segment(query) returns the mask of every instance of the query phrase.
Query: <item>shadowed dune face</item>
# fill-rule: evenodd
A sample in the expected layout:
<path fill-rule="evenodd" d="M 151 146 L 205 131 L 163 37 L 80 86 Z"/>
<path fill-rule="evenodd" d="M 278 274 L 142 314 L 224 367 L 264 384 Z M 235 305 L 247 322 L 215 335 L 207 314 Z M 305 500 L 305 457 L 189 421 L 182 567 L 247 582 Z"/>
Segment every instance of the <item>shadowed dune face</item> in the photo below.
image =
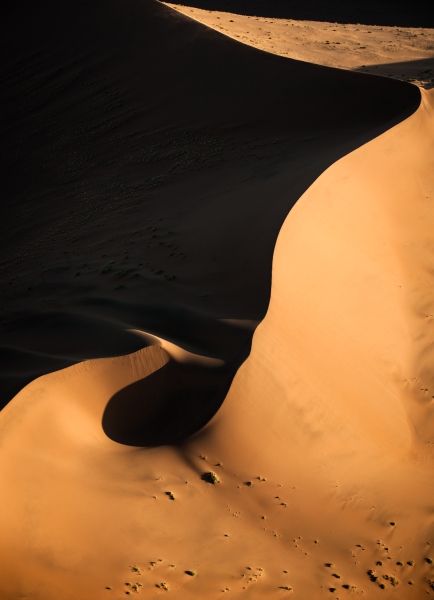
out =
<path fill-rule="evenodd" d="M 169 446 L 131 448 L 130 443 L 179 440 L 180 425 L 186 428 L 218 399 L 208 384 L 214 380 L 222 390 L 224 369 L 210 368 L 206 379 L 196 366 L 175 363 L 163 346 L 151 346 L 128 356 L 87 361 L 36 380 L 20 392 L 0 414 L 0 468 L 2 483 L 0 591 L 7 600 L 23 596 L 38 600 L 123 598 L 135 585 L 147 597 L 157 600 L 166 590 L 183 598 L 213 598 L 228 589 L 235 597 L 273 598 L 286 592 L 316 600 L 340 589 L 376 600 L 389 597 L 401 600 L 431 594 L 434 533 L 432 514 L 432 349 L 431 338 L 432 274 L 433 172 L 433 97 L 424 91 L 422 105 L 415 115 L 330 167 L 306 192 L 288 216 L 276 243 L 270 307 L 253 338 L 252 352 L 240 369 L 220 410 L 197 434 Z M 167 417 L 166 409 L 180 411 L 177 425 Z M 204 474 L 214 473 L 220 483 L 211 484 Z M 186 385 L 194 392 L 184 396 Z"/>
<path fill-rule="evenodd" d="M 10 92 L 3 115 L 10 197 L 2 208 L 6 230 L 3 269 L 7 284 L 1 324 L 3 352 L 15 377 L 26 355 L 25 374 L 35 376 L 43 359 L 73 361 L 133 346 L 134 354 L 84 361 L 31 381 L 0 413 L 0 596 L 8 600 L 120 600 L 137 592 L 153 600 L 167 593 L 183 600 L 211 599 L 230 591 L 234 598 L 298 598 L 316 600 L 349 594 L 375 600 L 420 598 L 432 592 L 434 558 L 428 548 L 434 544 L 432 461 L 432 299 L 433 97 L 401 82 L 325 68 L 272 56 L 234 42 L 153 2 L 108 0 L 14 8 L 3 39 Z M 260 320 L 249 357 L 252 328 Z"/>
<path fill-rule="evenodd" d="M 401 83 L 331 70 L 273 56 L 239 44 L 152 1 L 43 3 L 37 6 L 19 2 L 10 5 L 3 26 L 1 79 L 5 89 L 1 117 L 5 198 L 2 204 L 2 288 L 0 335 L 3 354 L 8 351 L 12 375 L 2 378 L 2 404 L 32 378 L 47 372 L 65 355 L 70 356 L 68 338 L 83 338 L 74 351 L 74 362 L 95 357 L 91 332 L 105 322 L 108 332 L 99 356 L 110 356 L 137 350 L 137 340 L 124 334 L 125 329 L 141 329 L 167 338 L 194 352 L 227 360 L 228 348 L 234 371 L 248 353 L 250 332 L 222 324 L 221 319 L 262 320 L 269 301 L 272 252 L 281 224 L 298 198 L 331 163 L 414 111 L 420 102 L 419 90 Z M 10 331 L 64 314 L 64 347 L 59 352 L 58 339 L 45 330 L 35 355 L 32 335 L 11 339 Z M 24 353 L 28 366 L 21 378 L 19 360 Z M 41 356 L 51 357 L 45 369 L 41 365 Z"/>
<path fill-rule="evenodd" d="M 151 447 L 180 443 L 206 425 L 220 407 L 229 389 L 233 375 L 232 369 L 223 366 L 217 367 L 207 367 L 203 365 L 178 362 L 172 358 L 163 366 L 151 374 L 123 388 L 111 397 L 106 406 L 102 419 L 102 426 L 105 434 L 113 441 L 130 446 Z"/>

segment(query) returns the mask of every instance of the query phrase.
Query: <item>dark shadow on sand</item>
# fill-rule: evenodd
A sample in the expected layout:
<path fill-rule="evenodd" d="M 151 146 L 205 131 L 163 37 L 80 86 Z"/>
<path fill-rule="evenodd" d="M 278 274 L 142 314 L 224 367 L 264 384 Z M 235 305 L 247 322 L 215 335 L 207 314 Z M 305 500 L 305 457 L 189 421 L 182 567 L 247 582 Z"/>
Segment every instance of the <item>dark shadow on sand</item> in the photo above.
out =
<path fill-rule="evenodd" d="M 7 5 L 0 33 L 0 84 L 3 88 L 0 115 L 2 185 L 0 253 L 0 347 L 11 349 L 8 373 L 0 372 L 3 404 L 15 393 L 21 375 L 22 385 L 46 371 L 47 365 L 59 368 L 67 362 L 134 352 L 142 342 L 124 330 L 139 329 L 152 332 L 199 354 L 225 359 L 230 379 L 248 353 L 253 331 L 228 326 L 221 319 L 263 320 L 270 299 L 272 258 L 278 233 L 291 208 L 318 176 L 334 162 L 412 114 L 420 104 L 420 90 L 402 82 L 290 60 L 240 44 L 152 0 L 71 0 L 61 3 L 50 0 L 34 3 L 18 0 Z M 222 397 L 217 391 L 210 402 L 214 410 Z M 190 404 L 187 387 L 182 393 L 183 403 Z M 218 385 L 209 370 L 210 386 Z M 40 356 L 50 357 L 44 368 Z M 202 393 L 197 389 L 194 397 L 198 403 Z"/>
<path fill-rule="evenodd" d="M 221 405 L 229 389 L 232 378 L 231 370 L 226 368 L 208 369 L 203 367 L 180 364 L 172 360 L 147 377 L 126 387 L 114 395 L 107 404 L 102 421 L 103 430 L 109 438 L 119 443 L 131 446 L 148 447 L 179 443 L 202 428 L 212 417 Z"/>

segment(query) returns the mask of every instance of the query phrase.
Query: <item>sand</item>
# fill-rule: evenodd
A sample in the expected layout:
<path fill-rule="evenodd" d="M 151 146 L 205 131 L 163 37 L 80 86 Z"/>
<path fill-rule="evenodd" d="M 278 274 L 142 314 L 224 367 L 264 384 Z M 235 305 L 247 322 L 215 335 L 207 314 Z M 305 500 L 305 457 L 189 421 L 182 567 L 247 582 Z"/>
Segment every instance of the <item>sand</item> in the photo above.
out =
<path fill-rule="evenodd" d="M 248 354 L 252 330 L 233 324 L 258 322 L 264 317 L 270 297 L 271 265 L 276 238 L 287 213 L 305 190 L 334 161 L 410 114 L 419 104 L 419 94 L 413 86 L 292 61 L 238 43 L 158 3 L 131 1 L 124 7 L 113 0 L 109 5 L 69 3 L 60 8 L 56 3 L 46 0 L 44 11 L 15 3 L 1 39 L 4 52 L 2 77 L 5 87 L 2 134 L 5 200 L 0 208 L 5 231 L 1 241 L 3 294 L 0 310 L 1 406 L 33 379 L 81 360 L 121 355 L 137 350 L 144 344 L 131 330 L 146 331 L 184 346 L 187 350 L 231 363 L 234 371 Z"/>
<path fill-rule="evenodd" d="M 236 40 L 271 53 L 313 63 L 344 69 L 351 69 L 411 82 L 426 89 L 434 88 L 434 29 L 421 27 L 384 26 L 364 24 L 350 24 L 322 21 L 311 21 L 243 15 L 217 11 L 211 11 L 183 5 L 167 3 L 172 8 Z"/>
<path fill-rule="evenodd" d="M 10 165 L 2 271 L 6 286 L 1 325 L 5 402 L 19 390 L 0 413 L 1 529 L 0 597 L 7 599 L 70 600 L 141 597 L 218 598 L 224 593 L 236 598 L 423 598 L 434 593 L 432 442 L 432 267 L 434 93 L 403 82 L 283 58 L 234 41 L 158 3 L 112 0 L 101 5 L 48 5 L 51 13 L 30 12 L 24 25 L 15 12 L 8 41 L 11 45 L 19 23 L 24 32 L 7 54 L 17 93 L 29 85 L 25 118 L 10 91 L 5 147 L 18 153 Z M 93 62 L 65 84 L 64 57 L 93 56 Z M 31 83 L 25 68 L 38 42 L 40 50 Z M 68 140 L 57 163 L 52 143 L 61 133 Z M 57 92 L 51 111 L 40 114 L 52 86 Z M 65 179 L 65 158 L 72 172 Z"/>

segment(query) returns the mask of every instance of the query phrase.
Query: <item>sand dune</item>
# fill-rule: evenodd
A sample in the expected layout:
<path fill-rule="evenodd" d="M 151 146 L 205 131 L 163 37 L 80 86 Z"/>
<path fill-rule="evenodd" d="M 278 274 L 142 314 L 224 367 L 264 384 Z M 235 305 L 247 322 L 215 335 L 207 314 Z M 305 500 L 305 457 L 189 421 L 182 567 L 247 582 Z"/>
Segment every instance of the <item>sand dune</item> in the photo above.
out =
<path fill-rule="evenodd" d="M 382 23 L 378 3 L 372 13 L 372 20 L 365 21 L 361 20 L 333 22 L 329 8 L 329 17 L 322 20 L 311 21 L 301 20 L 293 14 L 299 11 L 292 10 L 292 18 L 276 18 L 271 8 L 268 14 L 246 12 L 241 14 L 198 8 L 175 3 L 167 3 L 167 5 L 192 18 L 245 44 L 279 55 L 313 63 L 344 69 L 349 69 L 409 81 L 427 89 L 434 87 L 434 29 L 425 26 L 399 27 L 387 20 Z M 387 14 L 392 21 L 396 13 L 388 10 Z"/>
<path fill-rule="evenodd" d="M 245 15 L 282 19 L 289 18 L 300 21 L 305 20 L 316 20 L 324 22 L 330 21 L 334 23 L 345 24 L 360 24 L 408 27 L 434 27 L 434 20 L 432 15 L 425 10 L 423 4 L 415 3 L 411 5 L 401 0 L 394 1 L 392 6 L 387 2 L 377 2 L 373 0 L 353 0 L 350 4 L 344 0 L 333 0 L 326 5 L 320 0 L 311 0 L 307 2 L 303 0 L 294 0 L 289 3 L 281 0 L 269 0 L 265 3 L 260 0 L 190 0 L 189 7 L 195 9 L 206 9 L 214 12 L 225 11 Z M 174 5 L 183 5 L 182 0 L 175 0 Z"/>
<path fill-rule="evenodd" d="M 286 60 L 245 46 L 155 2 L 56 3 L 46 0 L 42 6 L 15 3 L 4 23 L 2 77 L 5 88 L 2 117 L 4 191 L 1 275 L 4 282 L 0 330 L 2 351 L 11 365 L 2 376 L 2 405 L 34 378 L 79 360 L 123 354 L 140 349 L 138 338 L 125 330 L 138 329 L 160 336 L 196 353 L 232 362 L 235 369 L 247 355 L 251 334 L 240 328 L 222 325 L 221 319 L 261 320 L 266 312 L 270 291 L 271 260 L 278 231 L 290 208 L 320 173 L 334 161 L 411 113 L 419 104 L 419 92 L 411 86 Z"/>
<path fill-rule="evenodd" d="M 1 527 L 0 595 L 6 599 L 58 600 L 117 599 L 138 593 L 144 597 L 215 598 L 227 593 L 236 598 L 421 598 L 434 593 L 431 441 L 431 285 L 434 106 L 432 93 L 398 81 L 319 66 L 275 56 L 234 41 L 157 3 L 113 0 L 103 4 L 45 5 L 48 13 L 26 12 L 20 39 L 16 38 L 19 6 L 11 12 L 7 77 L 15 77 L 4 115 L 5 146 L 9 153 L 9 198 L 3 207 L 5 223 L 3 275 L 8 283 L 1 325 L 5 389 L 22 388 L 0 413 Z M 15 100 L 25 90 L 24 109 Z M 74 61 L 84 61 L 73 77 Z"/>

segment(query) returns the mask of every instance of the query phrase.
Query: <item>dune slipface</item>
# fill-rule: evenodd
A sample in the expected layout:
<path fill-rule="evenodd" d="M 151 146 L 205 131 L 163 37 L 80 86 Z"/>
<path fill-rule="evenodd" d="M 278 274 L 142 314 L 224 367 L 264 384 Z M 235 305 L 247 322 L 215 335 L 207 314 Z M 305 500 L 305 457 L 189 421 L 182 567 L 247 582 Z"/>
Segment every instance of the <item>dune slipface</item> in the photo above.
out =
<path fill-rule="evenodd" d="M 134 352 L 143 345 L 128 329 L 150 331 L 196 352 L 232 363 L 234 371 L 247 354 L 252 331 L 222 324 L 218 319 L 261 321 L 269 303 L 272 252 L 279 229 L 293 204 L 322 171 L 340 157 L 414 111 L 421 100 L 416 88 L 382 78 L 370 78 L 276 57 L 232 40 L 152 0 L 53 2 L 46 0 L 42 4 L 14 3 L 3 21 L 1 77 L 4 89 L 1 116 L 3 180 L 1 270 L 3 286 L 0 352 L 9 365 L 1 371 L 3 406 L 31 379 L 81 360 Z"/>
<path fill-rule="evenodd" d="M 12 9 L 8 76 L 15 77 L 6 105 L 5 137 L 8 150 L 10 199 L 4 207 L 10 246 L 2 271 L 15 268 L 33 296 L 25 296 L 14 279 L 7 293 L 1 323 L 3 352 L 11 367 L 5 377 L 7 390 L 31 380 L 0 413 L 1 527 L 1 597 L 52 600 L 120 598 L 137 593 L 152 599 L 167 593 L 183 599 L 221 596 L 323 598 L 359 594 L 371 598 L 421 598 L 431 592 L 433 584 L 431 426 L 431 235 L 433 188 L 433 100 L 430 94 L 399 82 L 321 67 L 268 55 L 234 42 L 154 2 L 114 2 L 44 5 L 44 11 L 24 13 L 20 36 L 16 36 L 20 6 Z M 65 82 L 65 56 L 85 63 Z M 28 283 L 42 263 L 47 270 L 36 288 Z M 52 236 L 42 249 L 38 235 L 49 230 Z M 171 254 L 182 247 L 177 274 Z M 27 90 L 22 109 L 14 95 Z M 261 320 L 248 357 L 254 323 Z M 34 266 L 24 268 L 26 248 Z M 157 261 L 166 278 L 157 280 Z M 29 63 L 38 75 L 29 79 Z"/>

